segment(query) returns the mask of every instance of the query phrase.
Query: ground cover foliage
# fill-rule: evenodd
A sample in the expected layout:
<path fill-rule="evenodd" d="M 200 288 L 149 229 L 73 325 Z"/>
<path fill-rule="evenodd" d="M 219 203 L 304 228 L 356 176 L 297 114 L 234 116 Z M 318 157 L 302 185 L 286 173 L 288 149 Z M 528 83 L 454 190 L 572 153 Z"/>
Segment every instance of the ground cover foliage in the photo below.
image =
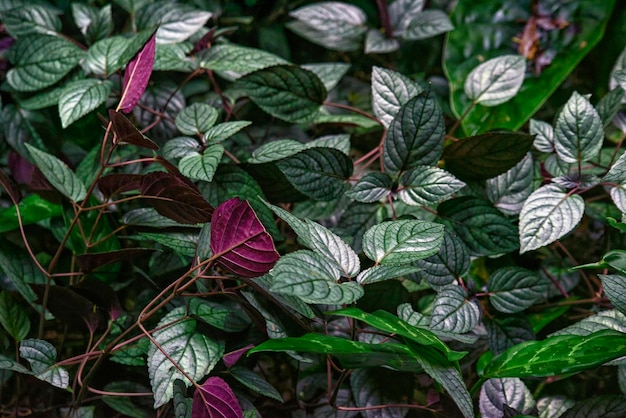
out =
<path fill-rule="evenodd" d="M 626 157 L 622 144 L 626 136 L 626 11 L 616 1 L 496 0 L 297 1 L 41 1 L 0 0 L 0 137 L 0 402 L 2 415 L 174 417 L 474 417 L 622 417 L 626 415 Z"/>

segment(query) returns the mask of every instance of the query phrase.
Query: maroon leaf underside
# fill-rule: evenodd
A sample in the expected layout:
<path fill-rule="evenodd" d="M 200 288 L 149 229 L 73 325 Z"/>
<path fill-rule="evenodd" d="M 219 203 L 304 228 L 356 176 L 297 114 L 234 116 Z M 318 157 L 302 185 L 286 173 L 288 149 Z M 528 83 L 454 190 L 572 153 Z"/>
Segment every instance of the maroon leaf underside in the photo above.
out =
<path fill-rule="evenodd" d="M 192 418 L 243 418 L 243 413 L 240 405 L 232 390 L 224 380 L 218 377 L 209 377 L 194 393 L 192 407 Z"/>
<path fill-rule="evenodd" d="M 8 167 L 12 176 L 18 184 L 27 185 L 32 191 L 43 191 L 52 190 L 52 187 L 43 174 L 35 165 L 15 152 L 10 152 L 8 159 Z"/>
<path fill-rule="evenodd" d="M 189 184 L 181 179 L 177 176 L 166 172 L 155 172 L 144 175 L 141 186 L 141 192 L 146 203 L 156 209 L 158 213 L 182 224 L 193 224 L 210 222 L 213 208 L 202 196 L 196 187 Z"/>
<path fill-rule="evenodd" d="M 234 198 L 221 204 L 215 211 L 211 220 L 211 249 L 213 254 L 220 255 L 217 260 L 220 264 L 236 274 L 246 277 L 257 277 L 266 273 L 273 267 L 279 257 L 271 237 L 266 231 L 247 201 Z"/>
<path fill-rule="evenodd" d="M 109 117 L 112 123 L 112 128 L 116 136 L 116 144 L 125 143 L 147 148 L 154 150 L 158 150 L 159 146 L 144 135 L 135 127 L 133 123 L 120 113 L 112 109 L 108 109 Z"/>
<path fill-rule="evenodd" d="M 20 202 L 22 198 L 22 195 L 19 189 L 4 172 L 3 170 L 0 170 L 0 184 L 4 190 L 8 193 L 12 201 L 16 204 Z"/>
<path fill-rule="evenodd" d="M 244 355 L 251 349 L 255 347 L 251 344 L 231 352 L 224 355 L 222 359 L 225 365 L 229 368 L 236 364 L 239 359 Z"/>
<path fill-rule="evenodd" d="M 76 256 L 76 261 L 83 272 L 92 272 L 100 267 L 126 259 L 145 254 L 154 252 L 154 249 L 144 248 L 130 248 L 126 249 L 98 253 L 84 254 Z"/>
<path fill-rule="evenodd" d="M 143 175 L 135 174 L 110 174 L 99 179 L 97 183 L 98 188 L 106 198 L 117 194 L 140 189 L 142 185 Z"/>
<path fill-rule="evenodd" d="M 118 109 L 125 113 L 130 113 L 143 94 L 148 84 L 153 68 L 154 64 L 156 40 L 156 31 L 144 46 L 128 64 L 124 76 L 124 86 L 121 100 L 119 104 Z"/>

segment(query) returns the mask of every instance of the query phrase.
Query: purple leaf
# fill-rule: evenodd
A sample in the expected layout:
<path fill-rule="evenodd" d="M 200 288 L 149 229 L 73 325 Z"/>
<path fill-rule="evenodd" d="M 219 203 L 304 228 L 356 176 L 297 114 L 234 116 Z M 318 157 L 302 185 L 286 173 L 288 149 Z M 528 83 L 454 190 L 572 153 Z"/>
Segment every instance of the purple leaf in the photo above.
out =
<path fill-rule="evenodd" d="M 27 185 L 32 191 L 41 191 L 52 190 L 52 187 L 38 168 L 29 161 L 15 152 L 9 153 L 8 166 L 11 173 L 16 182 L 19 184 Z"/>
<path fill-rule="evenodd" d="M 158 213 L 180 223 L 187 224 L 205 223 L 209 221 L 213 212 L 213 208 L 203 197 L 195 186 L 184 179 L 174 174 L 163 172 L 152 172 L 144 176 L 141 186 L 141 192 L 147 203 L 156 209 Z"/>
<path fill-rule="evenodd" d="M 16 204 L 20 202 L 22 198 L 22 194 L 16 184 L 8 177 L 4 171 L 0 169 L 0 184 L 9 195 L 12 201 Z"/>
<path fill-rule="evenodd" d="M 124 76 L 124 85 L 121 99 L 117 109 L 125 113 L 130 113 L 143 94 L 148 84 L 153 68 L 154 64 L 156 40 L 156 31 L 145 45 L 127 65 Z"/>
<path fill-rule="evenodd" d="M 209 377 L 205 383 L 195 391 L 193 398 L 192 411 L 192 418 L 243 418 L 243 413 L 240 405 L 232 390 L 224 380 L 218 377 Z"/>
<path fill-rule="evenodd" d="M 236 274 L 246 277 L 256 277 L 264 274 L 272 268 L 279 257 L 271 237 L 266 231 L 256 214 L 247 201 L 234 198 L 221 204 L 214 212 L 211 221 L 211 249 L 215 255 L 219 255 L 217 262 Z"/>
<path fill-rule="evenodd" d="M 115 143 L 125 143 L 148 148 L 154 150 L 158 150 L 159 146 L 140 132 L 127 118 L 120 113 L 112 109 L 108 109 L 109 117 L 112 123 L 112 128 L 116 135 L 116 139 Z"/>
<path fill-rule="evenodd" d="M 106 198 L 117 194 L 140 189 L 144 175 L 134 174 L 111 174 L 100 178 L 97 183 L 98 188 Z"/>
<path fill-rule="evenodd" d="M 154 252 L 154 249 L 144 248 L 129 248 L 106 252 L 94 253 L 78 255 L 76 258 L 77 263 L 83 272 L 92 272 L 100 267 L 126 259 Z"/>
<path fill-rule="evenodd" d="M 236 350 L 229 353 L 224 354 L 222 360 L 226 366 L 229 368 L 236 364 L 239 359 L 251 349 L 255 347 L 251 344 Z"/>

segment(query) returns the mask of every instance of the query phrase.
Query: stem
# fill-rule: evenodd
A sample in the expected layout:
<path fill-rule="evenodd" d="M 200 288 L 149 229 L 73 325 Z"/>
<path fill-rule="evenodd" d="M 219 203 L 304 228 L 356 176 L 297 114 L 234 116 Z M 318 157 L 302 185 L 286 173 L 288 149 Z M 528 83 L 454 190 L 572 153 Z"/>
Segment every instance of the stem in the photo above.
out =
<path fill-rule="evenodd" d="M 392 29 L 388 11 L 388 6 L 386 0 L 377 0 L 376 2 L 379 12 L 379 14 L 386 38 L 393 39 L 393 29 Z"/>
<path fill-rule="evenodd" d="M 380 122 L 375 116 L 355 107 L 338 103 L 330 102 L 324 102 L 323 105 L 328 107 L 332 107 L 346 110 L 359 114 L 380 124 Z"/>
<path fill-rule="evenodd" d="M 470 105 L 463 113 L 460 118 L 456 121 L 452 128 L 449 130 L 447 135 L 445 136 L 452 136 L 456 130 L 459 126 L 476 104 L 477 103 L 473 101 Z"/>

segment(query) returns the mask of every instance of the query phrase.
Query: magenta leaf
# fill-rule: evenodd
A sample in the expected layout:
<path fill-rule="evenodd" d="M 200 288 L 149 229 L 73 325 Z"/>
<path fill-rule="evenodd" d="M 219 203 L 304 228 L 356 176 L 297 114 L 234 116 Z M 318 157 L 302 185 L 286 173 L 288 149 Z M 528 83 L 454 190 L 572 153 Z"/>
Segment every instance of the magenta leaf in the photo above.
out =
<path fill-rule="evenodd" d="M 204 384 L 196 390 L 193 397 L 192 412 L 192 418 L 243 418 L 243 413 L 240 405 L 232 390 L 224 380 L 218 377 L 209 377 Z"/>
<path fill-rule="evenodd" d="M 226 366 L 229 368 L 236 364 L 239 359 L 251 349 L 255 346 L 251 344 L 231 352 L 223 355 L 222 360 Z"/>
<path fill-rule="evenodd" d="M 143 94 L 148 84 L 154 65 L 156 41 L 156 31 L 145 45 L 127 65 L 124 76 L 124 85 L 121 99 L 117 109 L 125 113 L 130 113 Z"/>
<path fill-rule="evenodd" d="M 148 148 L 154 150 L 158 150 L 159 146 L 140 132 L 127 118 L 120 113 L 110 108 L 108 112 L 111 121 L 113 130 L 116 135 L 115 143 L 125 143 Z"/>
<path fill-rule="evenodd" d="M 279 258 L 272 239 L 247 201 L 234 198 L 221 204 L 214 212 L 211 221 L 211 249 L 215 255 L 220 256 L 217 260 L 220 264 L 236 274 L 246 277 L 257 277 L 263 275 L 271 269 Z"/>
<path fill-rule="evenodd" d="M 152 172 L 144 176 L 141 185 L 141 193 L 148 204 L 156 209 L 158 213 L 179 223 L 188 224 L 204 223 L 209 221 L 213 212 L 213 208 L 203 197 L 193 183 L 189 182 L 177 175 L 165 172 Z"/>

